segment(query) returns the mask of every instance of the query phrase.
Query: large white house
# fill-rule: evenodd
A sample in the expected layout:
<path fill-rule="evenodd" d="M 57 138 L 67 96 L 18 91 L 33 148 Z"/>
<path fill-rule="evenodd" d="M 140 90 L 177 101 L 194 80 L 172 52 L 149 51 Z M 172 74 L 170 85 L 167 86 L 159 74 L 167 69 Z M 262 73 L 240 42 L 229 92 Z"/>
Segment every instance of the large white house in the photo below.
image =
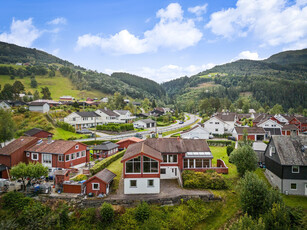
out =
<path fill-rule="evenodd" d="M 47 113 L 49 112 L 50 108 L 49 104 L 46 102 L 42 102 L 36 101 L 38 102 L 30 102 L 29 105 L 29 110 L 32 111 L 38 112 Z"/>
<path fill-rule="evenodd" d="M 230 112 L 224 112 L 216 114 L 216 118 L 217 117 L 226 123 L 225 130 L 226 133 L 230 133 L 233 130 L 235 122 L 236 122 L 237 118 L 237 117 L 236 113 Z"/>
<path fill-rule="evenodd" d="M 115 110 L 113 111 L 119 115 L 118 119 L 125 122 L 126 123 L 132 122 L 132 120 L 136 118 L 129 110 Z"/>
<path fill-rule="evenodd" d="M 205 129 L 209 131 L 210 134 L 217 134 L 221 135 L 225 133 L 225 130 L 229 127 L 227 123 L 222 120 L 218 117 L 214 116 L 216 117 L 212 117 L 207 121 L 204 124 Z"/>
<path fill-rule="evenodd" d="M 186 139 L 209 139 L 209 135 L 210 135 L 208 130 L 207 129 L 200 126 L 196 126 L 192 128 L 181 133 L 181 138 Z"/>
<path fill-rule="evenodd" d="M 264 128 L 268 135 L 268 137 L 271 137 L 273 135 L 281 135 L 282 133 L 282 129 L 283 125 L 279 124 L 275 121 L 271 119 L 267 119 L 267 120 L 257 124 L 257 127 L 261 127 Z"/>
<path fill-rule="evenodd" d="M 120 115 L 111 110 L 107 108 L 103 108 L 105 109 L 99 109 L 95 111 L 101 118 L 103 124 L 112 123 L 125 123 L 125 120 L 120 120 Z"/>
<path fill-rule="evenodd" d="M 96 113 L 94 112 L 74 112 L 64 118 L 64 122 L 65 122 L 75 127 L 76 130 L 93 127 L 103 124 L 101 117 Z"/>

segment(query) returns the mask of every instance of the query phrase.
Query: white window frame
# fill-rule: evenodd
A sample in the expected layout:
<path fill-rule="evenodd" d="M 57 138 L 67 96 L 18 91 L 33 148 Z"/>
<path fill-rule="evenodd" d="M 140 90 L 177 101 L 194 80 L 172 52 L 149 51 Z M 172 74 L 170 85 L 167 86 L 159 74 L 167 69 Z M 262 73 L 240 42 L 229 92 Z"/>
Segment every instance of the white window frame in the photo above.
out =
<path fill-rule="evenodd" d="M 32 153 L 31 158 L 32 160 L 37 161 L 39 160 L 39 154 L 37 153 Z M 36 158 L 38 159 L 34 159 L 34 156 L 38 157 Z"/>
<path fill-rule="evenodd" d="M 76 158 L 80 158 L 81 157 L 81 153 L 79 152 L 76 153 Z"/>
<path fill-rule="evenodd" d="M 30 157 L 30 152 L 27 152 L 26 155 L 26 157 Z"/>
<path fill-rule="evenodd" d="M 66 154 L 68 155 L 65 155 L 65 162 L 71 161 L 70 160 L 70 154 Z M 68 156 L 68 161 L 67 159 Z"/>
<path fill-rule="evenodd" d="M 154 180 L 152 179 L 148 179 L 147 182 L 147 187 L 155 187 L 154 184 Z M 150 185 L 149 182 L 152 181 L 153 185 Z"/>
<path fill-rule="evenodd" d="M 129 186 L 130 184 L 130 188 L 137 188 L 137 180 L 130 180 L 129 183 L 130 181 Z M 135 181 L 136 185 L 134 186 L 131 185 L 131 182 L 134 181 Z"/>
<path fill-rule="evenodd" d="M 300 171 L 300 167 L 298 166 L 292 166 L 292 173 L 299 173 Z M 294 167 L 297 167 L 297 172 L 295 172 L 293 171 Z"/>
<path fill-rule="evenodd" d="M 290 183 L 290 189 L 293 190 L 297 190 L 297 183 Z M 291 185 L 294 184 L 295 184 L 295 189 L 292 189 Z"/>
<path fill-rule="evenodd" d="M 76 157 L 75 153 L 72 153 L 70 157 L 70 160 L 75 160 L 76 158 Z"/>
<path fill-rule="evenodd" d="M 79 149 L 79 145 L 77 145 L 76 144 L 75 149 Z"/>
<path fill-rule="evenodd" d="M 166 173 L 166 168 L 160 168 L 160 174 L 165 175 Z M 162 173 L 162 170 L 164 170 L 164 173 Z"/>
<path fill-rule="evenodd" d="M 100 184 L 98 183 L 92 183 L 92 190 L 100 190 Z M 98 185 L 98 188 L 94 188 L 95 185 Z"/>
<path fill-rule="evenodd" d="M 58 161 L 60 162 L 64 162 L 64 155 L 58 155 Z"/>
<path fill-rule="evenodd" d="M 85 157 L 86 155 L 86 151 L 82 151 L 81 153 L 81 157 Z"/>

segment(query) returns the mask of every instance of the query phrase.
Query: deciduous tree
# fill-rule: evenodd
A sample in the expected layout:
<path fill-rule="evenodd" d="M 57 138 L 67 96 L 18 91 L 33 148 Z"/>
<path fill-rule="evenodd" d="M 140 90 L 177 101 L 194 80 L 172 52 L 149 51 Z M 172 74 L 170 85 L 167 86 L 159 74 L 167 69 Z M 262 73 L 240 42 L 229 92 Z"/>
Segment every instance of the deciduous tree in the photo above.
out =
<path fill-rule="evenodd" d="M 10 110 L 6 110 L 0 109 L 0 143 L 5 142 L 12 139 L 14 137 L 15 131 L 15 125 L 12 119 L 11 111 Z"/>

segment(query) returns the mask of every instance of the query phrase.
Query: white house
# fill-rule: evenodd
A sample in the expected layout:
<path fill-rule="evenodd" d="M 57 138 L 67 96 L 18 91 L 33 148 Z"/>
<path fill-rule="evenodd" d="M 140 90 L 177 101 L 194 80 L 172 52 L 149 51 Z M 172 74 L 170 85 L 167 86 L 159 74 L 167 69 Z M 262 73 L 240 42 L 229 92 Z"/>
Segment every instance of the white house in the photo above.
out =
<path fill-rule="evenodd" d="M 30 102 L 29 105 L 29 110 L 32 111 L 40 112 L 44 113 L 48 113 L 50 109 L 50 107 L 48 103 L 46 102 L 38 102 L 38 101 L 36 102 L 32 101 L 34 102 Z"/>
<path fill-rule="evenodd" d="M 125 123 L 125 121 L 119 119 L 120 115 L 109 109 L 105 107 L 104 109 L 99 109 L 95 111 L 96 115 L 97 113 L 101 118 L 103 124 L 112 123 Z"/>
<path fill-rule="evenodd" d="M 103 98 L 99 101 L 103 103 L 108 103 L 108 101 L 109 101 L 107 97 Z"/>
<path fill-rule="evenodd" d="M 214 116 L 216 117 L 212 117 L 207 121 L 204 124 L 205 129 L 209 131 L 210 134 L 220 134 L 220 135 L 225 133 L 226 126 L 227 128 L 228 126 L 229 125 L 218 117 Z"/>
<path fill-rule="evenodd" d="M 215 116 L 217 117 L 226 123 L 225 130 L 226 133 L 231 133 L 231 132 L 233 129 L 235 125 L 234 125 L 237 119 L 237 117 L 236 113 L 230 112 L 221 112 L 223 113 L 219 113 Z"/>
<path fill-rule="evenodd" d="M 0 109 L 4 109 L 4 110 L 12 108 L 11 107 L 8 103 L 4 101 L 0 101 Z"/>
<path fill-rule="evenodd" d="M 186 139 L 209 139 L 209 131 L 206 129 L 200 126 L 196 126 L 192 128 L 181 133 L 181 138 Z"/>
<path fill-rule="evenodd" d="M 150 119 L 143 119 L 145 120 L 140 120 L 133 122 L 133 126 L 136 128 L 144 128 L 144 129 L 148 128 L 155 127 L 155 121 L 154 121 Z"/>
<path fill-rule="evenodd" d="M 132 120 L 136 118 L 129 110 L 115 110 L 113 111 L 119 115 L 118 119 L 124 121 L 126 123 L 128 123 L 132 121 Z"/>
<path fill-rule="evenodd" d="M 96 113 L 94 112 L 74 112 L 64 118 L 64 122 L 65 122 L 75 127 L 76 130 L 93 127 L 103 124 L 101 117 Z"/>
<path fill-rule="evenodd" d="M 280 124 L 279 124 L 275 121 L 271 119 L 267 119 L 267 120 L 257 124 L 258 127 L 260 127 L 264 128 L 268 135 L 268 137 L 272 136 L 273 135 L 281 135 L 282 133 L 282 127 L 284 127 Z"/>
<path fill-rule="evenodd" d="M 278 114 L 274 115 L 274 116 L 280 123 L 289 124 L 289 122 L 291 119 L 291 117 L 289 116 Z"/>

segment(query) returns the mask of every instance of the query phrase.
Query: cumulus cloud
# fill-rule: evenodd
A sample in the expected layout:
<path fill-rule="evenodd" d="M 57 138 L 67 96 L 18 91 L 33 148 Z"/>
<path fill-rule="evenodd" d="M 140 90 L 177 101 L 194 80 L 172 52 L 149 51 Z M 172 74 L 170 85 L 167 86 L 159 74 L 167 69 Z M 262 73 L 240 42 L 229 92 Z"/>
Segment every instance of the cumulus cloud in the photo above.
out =
<path fill-rule="evenodd" d="M 172 3 L 168 5 L 166 9 L 161 9 L 156 13 L 156 17 L 159 18 L 159 21 L 152 30 L 145 31 L 142 37 L 139 37 L 126 30 L 123 30 L 115 34 L 108 37 L 103 37 L 98 35 L 86 34 L 78 37 L 77 44 L 77 49 L 88 47 L 98 46 L 104 51 L 111 52 L 117 54 L 138 54 L 156 51 L 158 48 L 163 47 L 171 48 L 175 50 L 180 50 L 194 45 L 198 43 L 202 37 L 202 33 L 196 28 L 193 20 L 184 18 L 183 15 L 183 11 L 181 7 L 178 3 Z"/>
<path fill-rule="evenodd" d="M 66 18 L 62 17 L 57 17 L 59 18 L 56 18 L 48 22 L 47 23 L 47 24 L 54 25 L 64 24 L 64 26 L 67 22 Z"/>
<path fill-rule="evenodd" d="M 172 64 L 171 64 L 159 67 L 160 68 L 146 67 L 141 67 L 137 69 L 128 69 L 122 70 L 124 69 L 116 70 L 110 69 L 106 69 L 103 71 L 109 74 L 110 74 L 114 72 L 127 72 L 151 79 L 159 83 L 178 78 L 180 76 L 191 76 L 196 74 L 207 69 L 209 69 L 215 66 L 215 64 L 211 63 L 207 63 L 209 64 L 199 65 L 180 66 Z"/>
<path fill-rule="evenodd" d="M 259 56 L 257 52 L 243 51 L 238 55 L 238 58 L 236 59 L 245 59 L 256 60 L 260 60 Z"/>
<path fill-rule="evenodd" d="M 188 8 L 188 10 L 190 13 L 194 13 L 196 16 L 200 16 L 205 13 L 206 13 L 208 4 L 204 4 L 204 5 L 192 7 Z"/>
<path fill-rule="evenodd" d="M 17 20 L 13 19 L 12 22 L 10 29 L 10 32 L 5 32 L 0 34 L 0 41 L 16 44 L 21 46 L 30 47 L 36 39 L 40 37 L 42 33 L 42 32 L 37 29 L 32 23 L 32 18 L 30 18 L 26 20 Z"/>
<path fill-rule="evenodd" d="M 233 38 L 237 36 L 242 37 L 252 33 L 261 40 L 263 46 L 267 45 L 274 46 L 285 44 L 296 43 L 305 38 L 307 34 L 307 0 L 298 0 L 296 3 L 292 4 L 284 0 L 238 0 L 235 8 L 230 8 L 219 11 L 212 14 L 209 22 L 206 27 L 211 29 L 214 34 L 229 38 Z"/>

